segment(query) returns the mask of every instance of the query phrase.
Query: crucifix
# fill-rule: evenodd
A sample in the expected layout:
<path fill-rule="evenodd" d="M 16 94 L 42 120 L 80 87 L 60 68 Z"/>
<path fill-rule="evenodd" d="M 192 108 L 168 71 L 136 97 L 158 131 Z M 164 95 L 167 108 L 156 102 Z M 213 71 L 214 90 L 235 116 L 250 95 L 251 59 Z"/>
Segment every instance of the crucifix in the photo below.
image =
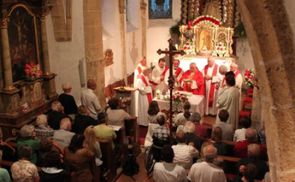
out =
<path fill-rule="evenodd" d="M 174 81 L 175 83 L 173 72 L 173 57 L 175 54 L 179 54 L 183 55 L 186 53 L 182 50 L 180 51 L 176 50 L 172 43 L 172 39 L 170 39 L 168 40 L 169 46 L 169 50 L 162 51 L 164 50 L 159 49 L 157 52 L 159 55 L 164 53 L 169 55 L 169 73 L 168 82 L 170 93 L 170 98 L 169 117 L 169 121 L 170 129 L 172 126 L 172 116 L 173 110 L 172 105 L 173 101 L 172 99 L 173 93 L 172 93 L 174 86 Z"/>

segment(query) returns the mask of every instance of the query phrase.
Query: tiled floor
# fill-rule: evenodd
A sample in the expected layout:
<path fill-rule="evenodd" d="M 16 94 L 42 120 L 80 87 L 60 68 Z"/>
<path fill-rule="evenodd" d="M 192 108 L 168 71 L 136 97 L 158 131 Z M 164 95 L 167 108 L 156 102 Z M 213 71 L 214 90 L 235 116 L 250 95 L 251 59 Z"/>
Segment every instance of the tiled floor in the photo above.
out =
<path fill-rule="evenodd" d="M 137 157 L 137 161 L 139 165 L 139 173 L 136 175 L 135 175 L 132 177 L 127 176 L 123 174 L 121 174 L 117 180 L 117 182 L 154 182 L 154 180 L 148 176 L 147 176 L 144 165 L 144 154 L 143 152 Z M 208 116 L 203 118 L 203 122 L 207 124 L 212 125 L 215 123 L 215 117 L 210 117 Z M 143 148 L 142 151 L 144 150 Z"/>

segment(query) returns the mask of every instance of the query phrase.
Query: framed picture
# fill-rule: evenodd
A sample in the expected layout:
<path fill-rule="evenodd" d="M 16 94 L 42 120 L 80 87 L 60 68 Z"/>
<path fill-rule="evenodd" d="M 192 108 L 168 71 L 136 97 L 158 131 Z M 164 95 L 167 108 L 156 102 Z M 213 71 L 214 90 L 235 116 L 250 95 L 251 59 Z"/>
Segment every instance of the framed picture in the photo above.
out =
<path fill-rule="evenodd" d="M 149 0 L 149 19 L 171 19 L 172 17 L 172 0 Z"/>
<path fill-rule="evenodd" d="M 10 50 L 11 62 L 12 66 L 13 80 L 14 82 L 19 80 L 24 79 L 25 75 L 24 68 L 26 64 L 40 64 L 40 60 L 41 44 L 40 35 L 41 31 L 40 26 L 40 19 L 36 18 L 36 16 L 24 5 L 20 4 L 13 7 L 9 15 L 8 34 L 9 38 Z"/>

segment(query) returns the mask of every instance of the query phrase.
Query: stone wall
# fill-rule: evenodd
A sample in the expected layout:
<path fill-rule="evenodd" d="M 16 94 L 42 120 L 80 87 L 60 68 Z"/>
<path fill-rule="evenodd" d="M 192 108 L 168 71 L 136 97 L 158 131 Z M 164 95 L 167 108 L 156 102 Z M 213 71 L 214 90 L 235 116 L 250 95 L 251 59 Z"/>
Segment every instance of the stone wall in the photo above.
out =
<path fill-rule="evenodd" d="M 269 161 L 272 181 L 279 182 L 277 181 L 287 182 L 294 181 L 295 177 L 295 163 L 293 159 L 295 155 L 294 147 L 295 143 L 295 101 L 295 93 L 294 74 L 295 64 L 294 37 L 293 16 L 287 16 L 287 12 L 281 0 L 265 0 L 261 1 L 251 0 L 239 0 L 238 4 L 245 26 L 254 61 L 255 68 L 260 79 L 260 91 L 262 111 L 262 117 L 265 124 Z M 284 4 L 294 8 L 294 3 L 289 2 Z"/>

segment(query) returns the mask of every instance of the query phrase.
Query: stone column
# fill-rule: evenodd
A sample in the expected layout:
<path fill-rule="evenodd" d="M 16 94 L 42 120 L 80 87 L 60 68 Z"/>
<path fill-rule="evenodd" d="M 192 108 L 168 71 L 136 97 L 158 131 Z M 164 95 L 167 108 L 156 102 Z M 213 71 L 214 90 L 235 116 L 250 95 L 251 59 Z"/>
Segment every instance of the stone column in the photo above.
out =
<path fill-rule="evenodd" d="M 104 107 L 105 103 L 105 98 L 104 93 L 105 85 L 104 68 L 105 66 L 103 52 L 102 30 L 101 13 L 101 0 L 84 0 L 83 10 L 84 14 L 84 28 L 85 46 L 85 50 L 87 79 L 91 78 L 92 79 L 96 80 L 97 88 L 95 92 L 99 99 L 101 105 Z"/>
<path fill-rule="evenodd" d="M 142 57 L 146 57 L 147 49 L 147 37 L 146 39 L 147 32 L 146 34 L 147 27 L 146 18 L 147 20 L 146 12 L 147 2 L 146 4 L 145 0 L 141 0 L 140 6 L 141 12 L 141 21 L 142 29 L 141 27 L 142 31 Z"/>
<path fill-rule="evenodd" d="M 127 84 L 127 78 L 126 61 L 126 9 L 125 0 L 119 0 L 119 16 L 120 28 L 121 46 L 121 55 L 122 65 L 121 67 L 122 71 L 122 75 L 124 79 L 125 84 Z"/>
<path fill-rule="evenodd" d="M 1 21 L 1 35 L 3 60 L 4 81 L 4 90 L 7 91 L 13 90 L 16 88 L 13 86 L 12 69 L 11 65 L 10 48 L 8 34 L 8 23 L 9 19 L 7 18 L 3 18 Z"/>
<path fill-rule="evenodd" d="M 49 11 L 45 11 L 47 12 L 45 14 L 44 12 L 41 18 L 41 33 L 42 43 L 42 47 L 43 59 L 42 57 L 43 63 L 44 81 L 44 85 L 45 89 L 46 97 L 50 99 L 53 99 L 57 97 L 57 95 L 55 83 L 55 79 L 56 74 L 50 72 L 50 65 L 48 49 L 47 33 L 46 28 L 46 15 L 47 15 Z"/>
<path fill-rule="evenodd" d="M 49 56 L 48 49 L 47 38 L 46 21 L 46 17 L 44 14 L 41 18 L 41 29 L 42 45 L 43 61 L 43 70 L 45 75 L 49 75 L 50 73 L 50 69 Z"/>

